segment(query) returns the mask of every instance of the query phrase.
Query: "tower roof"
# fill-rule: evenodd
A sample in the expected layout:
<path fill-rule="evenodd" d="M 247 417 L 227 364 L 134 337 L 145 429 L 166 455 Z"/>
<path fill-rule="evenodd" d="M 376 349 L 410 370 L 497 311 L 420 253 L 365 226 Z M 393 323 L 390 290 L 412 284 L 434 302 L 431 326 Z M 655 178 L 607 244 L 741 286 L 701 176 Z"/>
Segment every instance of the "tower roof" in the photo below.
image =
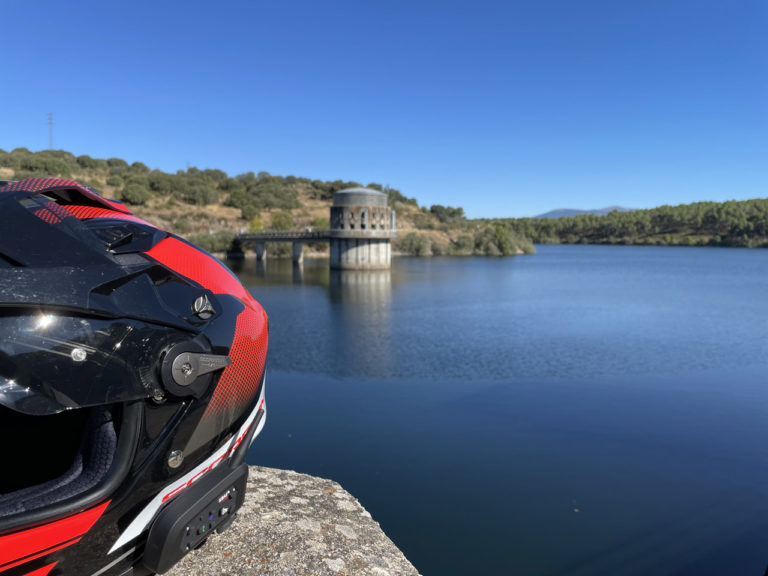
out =
<path fill-rule="evenodd" d="M 384 193 L 373 189 L 360 187 L 355 187 L 342 190 L 335 192 L 333 198 L 333 206 L 387 206 L 388 196 Z"/>

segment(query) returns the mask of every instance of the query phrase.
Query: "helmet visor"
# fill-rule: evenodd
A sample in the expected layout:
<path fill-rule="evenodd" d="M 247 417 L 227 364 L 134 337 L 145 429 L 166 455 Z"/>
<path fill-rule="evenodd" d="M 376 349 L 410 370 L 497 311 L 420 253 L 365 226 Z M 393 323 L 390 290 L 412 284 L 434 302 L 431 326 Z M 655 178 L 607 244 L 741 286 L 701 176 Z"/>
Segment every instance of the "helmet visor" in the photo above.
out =
<path fill-rule="evenodd" d="M 30 314 L 0 315 L 0 404 L 22 413 L 34 415 L 53 414 L 67 409 L 130 401 L 151 396 L 159 384 L 156 375 L 156 366 L 163 349 L 182 334 L 177 330 L 130 319 L 109 319 L 41 313 Z"/>

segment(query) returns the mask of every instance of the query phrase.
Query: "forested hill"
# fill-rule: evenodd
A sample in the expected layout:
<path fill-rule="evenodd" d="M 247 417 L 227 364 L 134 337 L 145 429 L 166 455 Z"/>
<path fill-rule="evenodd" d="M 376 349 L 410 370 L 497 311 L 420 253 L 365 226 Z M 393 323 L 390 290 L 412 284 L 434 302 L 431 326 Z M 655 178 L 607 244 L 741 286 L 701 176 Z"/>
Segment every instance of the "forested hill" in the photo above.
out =
<path fill-rule="evenodd" d="M 768 247 L 768 198 L 741 201 L 713 202 L 701 202 L 676 206 L 662 206 L 657 208 L 627 212 L 615 211 L 603 216 L 588 214 L 556 219 L 536 219 L 530 218 L 502 220 L 518 233 L 530 238 L 536 243 L 638 244 L 749 247 Z"/>
<path fill-rule="evenodd" d="M 0 179 L 20 179 L 32 176 L 73 178 L 95 188 L 105 196 L 123 200 L 142 218 L 185 237 L 211 251 L 225 251 L 236 233 L 247 231 L 303 229 L 308 226 L 318 229 L 328 228 L 329 207 L 335 190 L 364 185 L 386 192 L 397 217 L 399 236 L 395 243 L 395 251 L 417 255 L 506 255 L 534 251 L 532 242 L 541 243 L 636 244 L 768 247 L 768 199 L 716 203 L 707 202 L 597 215 L 589 214 L 553 219 L 467 219 L 462 208 L 438 205 L 422 206 L 396 189 L 371 182 L 328 181 L 292 176 L 277 176 L 262 172 L 231 176 L 221 170 L 190 168 L 172 174 L 151 169 L 141 162 L 129 163 L 119 158 L 99 159 L 58 150 L 31 152 L 23 147 L 8 152 L 0 149 Z M 281 245 L 271 253 L 289 249 L 288 245 Z M 315 247 L 323 251 L 328 245 Z"/>
<path fill-rule="evenodd" d="M 221 170 L 190 167 L 173 174 L 150 168 L 141 162 L 129 163 L 119 158 L 100 159 L 59 150 L 30 151 L 25 148 L 16 148 L 10 152 L 0 149 L 0 179 L 21 179 L 32 176 L 71 178 L 93 187 L 106 197 L 122 200 L 140 217 L 162 228 L 186 237 L 210 251 L 226 251 L 236 233 L 249 231 L 305 229 L 310 226 L 316 229 L 328 229 L 329 208 L 335 191 L 363 185 L 388 193 L 390 206 L 396 211 L 399 234 L 394 247 L 396 251 L 417 255 L 506 255 L 534 251 L 531 241 L 518 235 L 511 227 L 500 224 L 466 220 L 463 209 L 439 205 L 420 207 L 416 199 L 407 197 L 396 189 L 373 182 L 328 181 L 292 176 L 278 176 L 263 172 L 252 172 L 231 176 Z M 271 254 L 290 253 L 290 245 L 280 244 L 269 250 Z M 314 246 L 319 251 L 327 250 L 327 244 Z"/>
<path fill-rule="evenodd" d="M 576 209 L 560 209 L 552 210 L 540 215 L 535 216 L 535 218 L 554 218 L 571 217 L 584 214 L 604 215 L 614 211 L 618 211 L 622 212 L 627 211 L 631 211 L 631 209 L 618 206 L 612 206 L 607 208 L 586 210 Z"/>

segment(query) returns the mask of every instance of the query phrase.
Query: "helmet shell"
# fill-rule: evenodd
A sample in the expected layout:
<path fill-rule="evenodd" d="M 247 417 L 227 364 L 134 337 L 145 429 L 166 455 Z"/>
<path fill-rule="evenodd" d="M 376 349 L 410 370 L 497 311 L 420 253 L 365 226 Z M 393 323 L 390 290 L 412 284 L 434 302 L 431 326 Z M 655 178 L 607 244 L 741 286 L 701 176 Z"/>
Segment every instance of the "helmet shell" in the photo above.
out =
<path fill-rule="evenodd" d="M 210 507 L 224 495 L 232 496 L 222 520 L 206 522 L 206 526 L 221 529 L 231 521 L 244 489 L 244 452 L 264 425 L 266 413 L 264 386 L 268 333 L 267 314 L 228 268 L 207 252 L 134 216 L 125 206 L 71 180 L 34 178 L 0 184 L 0 432 L 26 440 L 6 447 L 3 461 L 13 463 L 0 480 L 0 574 L 122 574 L 131 567 L 135 574 L 165 570 L 200 539 L 167 544 L 186 529 L 175 525 Z"/>

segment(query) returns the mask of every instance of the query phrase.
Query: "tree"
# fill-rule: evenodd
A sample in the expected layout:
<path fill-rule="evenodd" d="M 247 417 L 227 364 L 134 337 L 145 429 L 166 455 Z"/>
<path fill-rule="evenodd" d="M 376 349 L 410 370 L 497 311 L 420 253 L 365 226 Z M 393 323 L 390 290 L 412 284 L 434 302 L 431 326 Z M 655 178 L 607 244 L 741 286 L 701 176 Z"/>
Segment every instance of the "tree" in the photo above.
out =
<path fill-rule="evenodd" d="M 118 187 L 122 187 L 124 183 L 123 179 L 120 176 L 116 175 L 111 175 L 106 179 L 106 183 L 109 187 L 110 186 L 118 188 Z"/>
<path fill-rule="evenodd" d="M 460 207 L 456 208 L 449 206 L 433 205 L 429 208 L 429 212 L 436 216 L 441 223 L 449 223 L 457 220 L 461 220 L 465 219 L 464 210 Z"/>
<path fill-rule="evenodd" d="M 281 231 L 285 231 L 289 230 L 293 227 L 293 223 L 292 218 L 289 213 L 283 212 L 277 212 L 272 215 L 272 224 L 271 226 L 272 230 Z"/>
<path fill-rule="evenodd" d="M 147 176 L 147 182 L 150 190 L 166 195 L 171 194 L 174 188 L 174 176 L 158 170 L 152 170 Z"/>
<path fill-rule="evenodd" d="M 101 168 L 104 161 L 95 159 L 87 155 L 81 155 L 76 158 L 77 165 L 82 168 L 87 169 L 93 170 Z"/>
<path fill-rule="evenodd" d="M 415 256 L 426 256 L 428 253 L 428 241 L 426 237 L 420 234 L 412 232 L 395 240 L 394 245 L 394 250 L 403 253 Z"/>
<path fill-rule="evenodd" d="M 152 197 L 148 189 L 136 183 L 132 183 L 125 186 L 126 187 L 122 190 L 121 197 L 126 203 L 136 205 L 143 205 Z"/>
<path fill-rule="evenodd" d="M 227 230 L 220 230 L 213 233 L 204 233 L 194 234 L 189 237 L 190 241 L 204 249 L 210 252 L 224 252 L 229 249 L 235 236 L 234 232 Z"/>

